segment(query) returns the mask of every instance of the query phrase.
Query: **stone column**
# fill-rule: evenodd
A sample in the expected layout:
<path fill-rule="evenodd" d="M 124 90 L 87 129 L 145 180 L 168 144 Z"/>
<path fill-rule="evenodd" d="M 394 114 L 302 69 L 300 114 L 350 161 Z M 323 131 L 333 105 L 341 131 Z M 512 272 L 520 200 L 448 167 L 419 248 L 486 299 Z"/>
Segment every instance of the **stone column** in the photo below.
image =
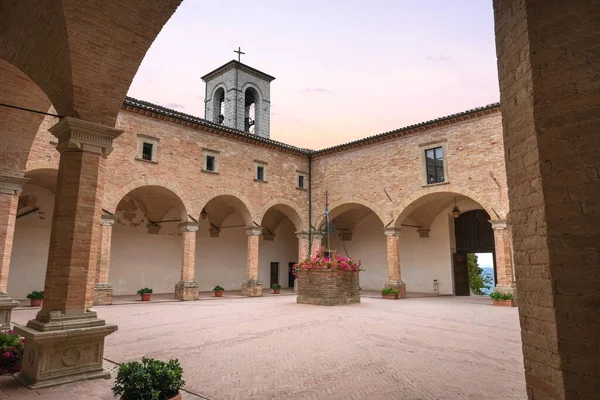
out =
<path fill-rule="evenodd" d="M 101 238 L 98 265 L 96 273 L 96 283 L 94 289 L 94 305 L 105 305 L 112 304 L 112 298 L 113 290 L 112 286 L 109 282 L 109 272 L 112 232 L 112 228 L 117 217 L 113 215 L 101 215 Z"/>
<path fill-rule="evenodd" d="M 323 247 L 322 244 L 323 234 L 313 233 L 312 235 L 311 256 L 315 256 L 318 250 Z"/>
<path fill-rule="evenodd" d="M 182 249 L 181 272 L 181 280 L 176 284 L 175 291 L 175 297 L 181 301 L 195 300 L 199 300 L 199 285 L 194 281 L 195 269 L 196 234 L 198 228 L 198 224 L 194 222 L 184 222 L 179 225 L 180 230 L 182 233 Z"/>
<path fill-rule="evenodd" d="M 495 220 L 490 221 L 494 230 L 496 267 L 496 272 L 497 280 L 495 290 L 504 293 L 511 293 L 516 297 L 516 288 L 513 269 L 512 250 L 512 238 L 511 231 L 505 220 Z"/>
<path fill-rule="evenodd" d="M 262 228 L 260 227 L 247 228 L 246 233 L 248 236 L 247 261 L 247 279 L 242 284 L 242 295 L 252 297 L 257 297 L 262 296 L 262 282 L 258 280 L 259 242 L 260 236 L 262 232 Z"/>
<path fill-rule="evenodd" d="M 90 308 L 93 304 L 97 262 L 101 237 L 101 202 L 103 197 L 106 163 L 106 156 L 112 151 L 112 141 L 123 131 L 117 129 L 73 118 L 65 117 L 49 130 L 58 138 L 60 157 L 48 260 L 44 290 L 45 296 L 42 308 L 34 319 L 15 329 L 25 340 L 22 370 L 17 377 L 32 389 L 92 378 L 108 378 L 110 374 L 102 369 L 105 337 L 118 329 L 116 325 L 108 325 Z"/>
<path fill-rule="evenodd" d="M 387 240 L 388 279 L 388 281 L 385 285 L 386 288 L 392 288 L 398 290 L 399 294 L 399 298 L 406 298 L 406 284 L 402 281 L 401 276 L 400 256 L 399 247 L 399 242 L 400 230 L 395 228 L 386 228 L 385 233 Z"/>
<path fill-rule="evenodd" d="M 20 303 L 8 297 L 7 288 L 13 241 L 19 195 L 22 189 L 22 184 L 28 180 L 24 178 L 6 177 L 0 176 L 0 330 L 4 331 L 10 329 L 10 325 L 12 309 Z"/>
<path fill-rule="evenodd" d="M 298 240 L 298 262 L 302 261 L 309 256 L 308 251 L 309 253 L 309 233 L 307 232 L 301 231 L 296 233 Z M 298 279 L 294 279 L 294 292 L 297 292 Z"/>

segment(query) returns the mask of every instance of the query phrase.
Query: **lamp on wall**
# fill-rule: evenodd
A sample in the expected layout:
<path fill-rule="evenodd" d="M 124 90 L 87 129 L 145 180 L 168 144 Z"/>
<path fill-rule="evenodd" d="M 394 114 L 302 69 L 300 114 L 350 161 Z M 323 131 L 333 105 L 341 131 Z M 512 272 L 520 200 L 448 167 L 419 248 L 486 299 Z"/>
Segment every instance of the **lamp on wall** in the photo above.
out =
<path fill-rule="evenodd" d="M 207 218 L 207 213 L 205 209 L 206 208 L 203 208 L 200 214 L 200 215 L 203 220 Z"/>
<path fill-rule="evenodd" d="M 457 205 L 456 200 L 456 196 L 455 198 L 455 202 L 454 206 L 452 210 L 452 215 L 455 217 L 453 218 L 457 218 L 459 217 L 461 213 Z"/>

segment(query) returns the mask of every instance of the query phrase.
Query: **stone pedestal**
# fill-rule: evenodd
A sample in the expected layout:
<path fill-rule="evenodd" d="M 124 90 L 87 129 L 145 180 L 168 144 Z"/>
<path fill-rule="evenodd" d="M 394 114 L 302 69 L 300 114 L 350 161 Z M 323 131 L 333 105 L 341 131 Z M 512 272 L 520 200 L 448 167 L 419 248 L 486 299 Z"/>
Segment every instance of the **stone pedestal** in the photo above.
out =
<path fill-rule="evenodd" d="M 199 300 L 199 284 L 195 282 L 191 281 L 181 281 L 176 284 L 175 289 L 175 298 L 179 300 L 184 301 Z"/>
<path fill-rule="evenodd" d="M 107 283 L 96 283 L 94 289 L 94 305 L 111 305 L 112 303 L 113 288 L 111 284 Z"/>
<path fill-rule="evenodd" d="M 385 288 L 390 289 L 394 289 L 398 291 L 398 298 L 406 298 L 406 284 L 403 282 L 388 282 L 385 284 Z"/>
<path fill-rule="evenodd" d="M 307 304 L 331 306 L 358 303 L 360 303 L 359 282 L 359 272 L 320 270 L 299 270 L 297 273 L 298 290 L 297 303 L 302 304 Z"/>
<path fill-rule="evenodd" d="M 110 374 L 103 370 L 103 354 L 105 337 L 117 330 L 117 325 L 107 325 L 104 320 L 99 319 L 94 311 L 90 310 L 83 315 L 75 317 L 67 317 L 59 312 L 50 312 L 50 317 L 29 321 L 26 327 L 19 326 L 15 327 L 15 331 L 25 338 L 25 345 L 21 370 L 17 378 L 31 389 L 35 389 L 88 379 L 99 378 L 110 378 Z"/>
<path fill-rule="evenodd" d="M 10 329 L 11 323 L 11 317 L 12 309 L 21 304 L 17 301 L 16 301 L 9 297 L 6 293 L 0 292 L 0 331 L 6 331 Z"/>
<path fill-rule="evenodd" d="M 254 297 L 261 297 L 262 295 L 262 281 L 258 280 L 247 280 L 242 282 L 242 294 L 243 296 Z"/>

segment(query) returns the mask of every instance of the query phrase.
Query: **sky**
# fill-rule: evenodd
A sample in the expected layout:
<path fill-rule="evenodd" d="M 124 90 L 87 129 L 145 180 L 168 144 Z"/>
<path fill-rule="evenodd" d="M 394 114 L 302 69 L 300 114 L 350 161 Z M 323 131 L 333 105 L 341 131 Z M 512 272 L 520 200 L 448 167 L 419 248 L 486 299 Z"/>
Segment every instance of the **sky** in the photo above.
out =
<path fill-rule="evenodd" d="M 318 0 L 230 0 L 224 1 L 184 0 L 153 43 L 140 67 L 128 95 L 204 118 L 204 85 L 200 77 L 238 56 L 232 52 L 240 46 L 245 53 L 240 61 L 277 78 L 271 84 L 271 139 L 310 149 L 320 149 L 499 101 L 492 0 Z"/>

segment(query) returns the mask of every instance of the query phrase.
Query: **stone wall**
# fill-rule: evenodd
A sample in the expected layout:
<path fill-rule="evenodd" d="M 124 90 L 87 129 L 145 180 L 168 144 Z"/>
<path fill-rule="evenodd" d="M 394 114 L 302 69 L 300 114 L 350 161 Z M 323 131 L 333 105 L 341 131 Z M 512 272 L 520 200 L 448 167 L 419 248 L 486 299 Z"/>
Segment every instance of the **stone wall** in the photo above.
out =
<path fill-rule="evenodd" d="M 331 306 L 349 304 L 360 303 L 359 282 L 359 272 L 336 271 L 326 270 L 298 270 L 296 275 L 298 280 L 297 303 L 302 304 L 307 304 Z"/>

